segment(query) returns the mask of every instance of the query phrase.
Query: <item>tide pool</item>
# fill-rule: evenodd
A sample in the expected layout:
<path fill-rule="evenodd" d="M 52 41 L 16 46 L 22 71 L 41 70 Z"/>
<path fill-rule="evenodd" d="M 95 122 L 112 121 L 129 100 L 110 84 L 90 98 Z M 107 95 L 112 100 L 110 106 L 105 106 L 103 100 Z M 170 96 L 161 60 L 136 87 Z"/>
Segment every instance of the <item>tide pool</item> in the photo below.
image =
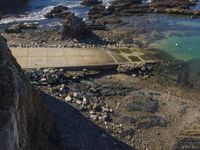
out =
<path fill-rule="evenodd" d="M 200 59 L 200 35 L 184 35 L 180 36 L 172 35 L 167 35 L 165 39 L 160 40 L 150 44 L 150 48 L 152 48 L 167 52 L 168 53 L 177 59 L 180 60 L 188 61 L 194 59 Z"/>

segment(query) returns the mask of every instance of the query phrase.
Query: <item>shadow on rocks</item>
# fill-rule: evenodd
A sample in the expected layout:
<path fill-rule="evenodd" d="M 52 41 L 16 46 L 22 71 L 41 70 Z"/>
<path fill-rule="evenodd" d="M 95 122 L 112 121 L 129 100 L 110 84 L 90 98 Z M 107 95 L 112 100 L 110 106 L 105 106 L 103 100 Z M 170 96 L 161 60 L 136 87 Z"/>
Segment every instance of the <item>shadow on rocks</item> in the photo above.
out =
<path fill-rule="evenodd" d="M 66 103 L 60 101 L 44 93 L 43 94 L 44 98 L 50 112 L 50 113 L 53 117 L 55 125 L 59 133 L 58 132 L 60 140 L 61 148 L 61 149 L 66 150 L 66 149 L 75 150 L 124 150 L 128 150 L 135 149 L 130 147 L 124 143 L 116 139 L 107 133 L 106 131 L 99 127 L 87 118 L 81 114 L 78 110 Z"/>
<path fill-rule="evenodd" d="M 72 13 L 69 14 L 63 17 L 63 28 L 61 36 L 62 41 L 63 40 L 75 39 L 79 42 L 89 44 L 100 44 L 105 45 L 106 43 L 106 41 L 102 40 L 99 36 L 95 35 L 89 28 L 88 29 L 86 23 L 80 18 L 76 16 Z"/>

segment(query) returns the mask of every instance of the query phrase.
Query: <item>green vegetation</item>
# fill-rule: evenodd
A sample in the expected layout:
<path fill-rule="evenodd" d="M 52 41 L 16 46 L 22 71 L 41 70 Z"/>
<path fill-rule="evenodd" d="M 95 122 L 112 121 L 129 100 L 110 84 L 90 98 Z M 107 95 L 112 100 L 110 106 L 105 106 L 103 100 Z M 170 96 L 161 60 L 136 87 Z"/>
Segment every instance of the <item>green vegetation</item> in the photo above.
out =
<path fill-rule="evenodd" d="M 135 47 L 131 49 L 135 52 L 143 52 L 143 50 L 141 48 Z"/>
<path fill-rule="evenodd" d="M 124 56 L 120 55 L 115 55 L 115 59 L 116 58 L 118 62 L 128 62 L 128 61 Z"/>
<path fill-rule="evenodd" d="M 131 54 L 133 51 L 129 49 L 118 49 L 117 52 L 118 53 L 120 54 L 121 53 Z"/>
<path fill-rule="evenodd" d="M 128 56 L 129 59 L 133 62 L 140 62 L 141 61 L 138 57 L 134 56 Z"/>

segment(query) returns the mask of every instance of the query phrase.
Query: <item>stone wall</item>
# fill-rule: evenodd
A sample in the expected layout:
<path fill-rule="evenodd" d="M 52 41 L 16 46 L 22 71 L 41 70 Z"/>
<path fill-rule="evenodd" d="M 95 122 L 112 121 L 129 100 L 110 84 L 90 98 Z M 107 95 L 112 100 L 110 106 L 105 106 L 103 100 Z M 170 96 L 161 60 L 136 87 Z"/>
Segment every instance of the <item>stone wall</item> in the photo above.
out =
<path fill-rule="evenodd" d="M 6 40 L 2 37 L 0 37 L 0 150 L 18 150 L 16 149 L 25 150 L 43 150 L 47 149 L 49 150 L 53 150 L 57 149 L 56 144 L 56 136 L 51 118 L 49 116 L 46 108 L 43 103 L 42 98 L 39 94 L 31 85 L 24 75 L 21 68 L 17 63 L 15 59 L 12 55 L 10 50 L 6 45 Z"/>

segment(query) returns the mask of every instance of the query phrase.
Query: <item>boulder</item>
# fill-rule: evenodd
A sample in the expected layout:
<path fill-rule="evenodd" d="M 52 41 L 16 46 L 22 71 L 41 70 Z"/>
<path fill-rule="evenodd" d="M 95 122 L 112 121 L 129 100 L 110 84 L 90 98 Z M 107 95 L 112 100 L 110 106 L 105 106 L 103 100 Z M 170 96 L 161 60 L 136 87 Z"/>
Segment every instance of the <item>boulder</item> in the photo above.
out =
<path fill-rule="evenodd" d="M 68 10 L 68 7 L 64 6 L 60 5 L 62 6 L 57 6 L 55 7 L 49 12 L 44 15 L 45 18 L 61 18 L 65 15 L 68 15 L 70 13 L 66 10 Z"/>
<path fill-rule="evenodd" d="M 23 31 L 21 30 L 33 29 L 37 29 L 38 28 L 38 24 L 36 23 L 25 23 L 21 22 L 21 23 L 13 25 L 9 27 L 4 31 L 9 34 L 12 33 L 20 33 Z"/>
<path fill-rule="evenodd" d="M 102 1 L 98 0 L 83 0 L 81 3 L 81 5 L 90 6 L 97 5 L 102 3 Z"/>
<path fill-rule="evenodd" d="M 24 22 L 17 24 L 17 25 L 20 30 L 27 29 L 37 29 L 38 28 L 38 24 L 36 23 L 22 23 Z"/>
<path fill-rule="evenodd" d="M 159 107 L 159 103 L 158 100 L 155 99 L 148 95 L 146 95 L 142 93 L 133 92 L 131 95 L 126 98 L 127 99 L 132 99 L 132 102 L 127 104 L 127 109 L 130 111 L 138 111 L 149 112 L 153 113 L 157 112 Z"/>
<path fill-rule="evenodd" d="M 165 118 L 158 116 L 151 116 L 146 118 L 142 121 L 140 121 L 136 123 L 136 128 L 140 129 L 142 128 L 149 129 L 147 128 L 157 127 L 155 126 L 160 127 L 167 127 L 168 123 L 168 122 Z"/>
<path fill-rule="evenodd" d="M 21 68 L 16 61 L 16 60 L 12 55 L 9 49 L 6 44 L 6 40 L 2 37 L 0 37 L 0 99 L 0 150 L 14 150 L 18 149 L 23 150 L 35 150 L 44 149 L 53 150 L 57 150 L 58 148 L 56 144 L 57 135 L 54 129 L 53 123 L 49 115 L 48 111 L 43 102 L 42 96 L 33 88 L 25 76 Z"/>
<path fill-rule="evenodd" d="M 70 39 L 68 38 L 75 39 L 73 38 L 78 39 L 80 39 L 90 36 L 92 32 L 90 31 L 92 30 L 87 29 L 86 26 L 85 22 L 80 18 L 74 15 L 75 14 L 71 14 L 69 15 L 64 17 L 63 30 L 62 35 L 62 39 Z"/>
<path fill-rule="evenodd" d="M 9 27 L 4 31 L 9 34 L 14 33 L 21 33 L 22 32 L 17 25 L 14 25 Z"/>
<path fill-rule="evenodd" d="M 111 14 L 111 12 L 104 7 L 106 6 L 100 5 L 95 5 L 97 6 L 93 6 L 92 9 L 91 8 L 88 14 L 89 18 L 93 20 L 99 18 L 103 18 L 101 17 L 107 16 Z"/>

